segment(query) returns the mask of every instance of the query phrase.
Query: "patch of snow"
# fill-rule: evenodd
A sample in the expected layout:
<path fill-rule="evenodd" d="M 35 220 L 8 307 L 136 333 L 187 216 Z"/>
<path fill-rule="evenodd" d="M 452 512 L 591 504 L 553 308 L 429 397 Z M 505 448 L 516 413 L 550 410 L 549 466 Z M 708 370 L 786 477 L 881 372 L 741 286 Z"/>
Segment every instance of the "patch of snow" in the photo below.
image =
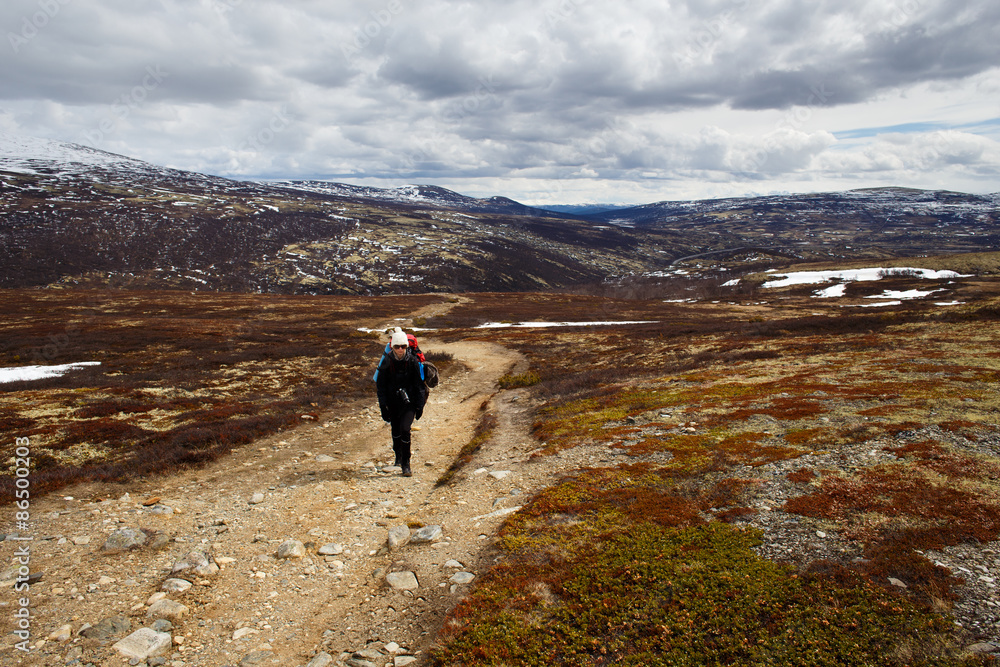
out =
<path fill-rule="evenodd" d="M 864 297 L 870 299 L 883 298 L 905 300 L 922 298 L 943 290 L 938 290 L 924 291 L 916 290 L 900 291 L 886 290 L 880 295 L 875 295 Z"/>
<path fill-rule="evenodd" d="M 817 284 L 834 280 L 855 281 L 876 281 L 882 278 L 896 274 L 906 275 L 912 273 L 916 277 L 933 280 L 950 279 L 970 276 L 947 270 L 939 271 L 917 268 L 886 268 L 874 267 L 861 269 L 822 271 L 811 271 L 780 273 L 772 274 L 777 280 L 772 280 L 764 284 L 764 288 L 783 287 L 801 284 Z"/>
<path fill-rule="evenodd" d="M 0 383 L 4 383 L 22 381 L 29 381 L 60 376 L 73 369 L 87 366 L 100 365 L 100 362 L 80 362 L 75 363 L 51 366 L 31 366 L 0 368 Z"/>
<path fill-rule="evenodd" d="M 859 304 L 859 307 L 880 307 L 901 305 L 903 301 L 894 300 L 896 301 L 891 301 L 883 302 L 868 304 Z"/>
<path fill-rule="evenodd" d="M 822 290 L 818 291 L 813 295 L 817 298 L 833 298 L 845 296 L 847 285 L 845 284 L 837 284 Z"/>
<path fill-rule="evenodd" d="M 592 321 L 590 322 L 532 322 L 510 323 L 501 323 L 491 322 L 480 325 L 474 328 L 481 329 L 512 328 L 535 328 L 558 327 L 587 326 L 604 326 L 621 325 L 644 324 L 656 323 L 656 321 Z"/>

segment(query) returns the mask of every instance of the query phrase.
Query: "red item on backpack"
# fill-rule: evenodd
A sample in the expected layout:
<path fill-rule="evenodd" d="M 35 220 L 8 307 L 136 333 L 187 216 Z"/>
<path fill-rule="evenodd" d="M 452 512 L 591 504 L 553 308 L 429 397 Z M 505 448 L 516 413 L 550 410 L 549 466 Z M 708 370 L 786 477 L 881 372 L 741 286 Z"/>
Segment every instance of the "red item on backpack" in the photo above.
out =
<path fill-rule="evenodd" d="M 424 354 L 420 351 L 416 337 L 412 334 L 406 334 L 407 336 L 409 346 L 417 357 L 421 362 L 426 362 Z"/>

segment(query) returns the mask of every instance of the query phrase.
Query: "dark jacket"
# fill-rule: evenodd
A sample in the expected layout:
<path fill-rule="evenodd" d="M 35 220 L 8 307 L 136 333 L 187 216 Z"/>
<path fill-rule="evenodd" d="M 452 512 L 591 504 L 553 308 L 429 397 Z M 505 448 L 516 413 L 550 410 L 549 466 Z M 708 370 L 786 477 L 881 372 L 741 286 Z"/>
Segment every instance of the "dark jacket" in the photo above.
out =
<path fill-rule="evenodd" d="M 391 351 L 383 354 L 376 371 L 375 378 L 379 404 L 383 420 L 390 421 L 391 417 L 400 415 L 408 408 L 414 410 L 416 419 L 420 418 L 429 393 L 423 381 L 420 362 L 409 348 L 402 360 L 397 360 Z M 405 393 L 406 399 L 401 395 L 400 390 Z"/>

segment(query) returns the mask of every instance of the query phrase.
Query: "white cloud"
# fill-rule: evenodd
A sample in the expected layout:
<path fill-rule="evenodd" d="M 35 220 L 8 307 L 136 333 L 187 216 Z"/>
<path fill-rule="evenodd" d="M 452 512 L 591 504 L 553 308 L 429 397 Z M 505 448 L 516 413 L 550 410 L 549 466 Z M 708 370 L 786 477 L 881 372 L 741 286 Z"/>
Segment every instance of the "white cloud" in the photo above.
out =
<path fill-rule="evenodd" d="M 0 23 L 9 27 L 0 70 L 0 123 L 6 130 L 84 143 L 167 165 L 240 177 L 331 177 L 359 181 L 447 183 L 470 194 L 499 194 L 528 199 L 536 192 L 528 177 L 567 182 L 566 197 L 596 192 L 602 200 L 686 198 L 739 194 L 748 190 L 811 190 L 886 184 L 996 190 L 1000 44 L 994 37 L 1000 6 L 983 0 L 819 1 L 806 7 L 789 0 L 657 1 L 535 0 L 390 0 L 270 2 L 263 0 L 115 0 L 99 3 L 11 0 L 0 7 Z M 935 127 L 919 132 L 848 133 L 861 128 L 931 122 Z"/>

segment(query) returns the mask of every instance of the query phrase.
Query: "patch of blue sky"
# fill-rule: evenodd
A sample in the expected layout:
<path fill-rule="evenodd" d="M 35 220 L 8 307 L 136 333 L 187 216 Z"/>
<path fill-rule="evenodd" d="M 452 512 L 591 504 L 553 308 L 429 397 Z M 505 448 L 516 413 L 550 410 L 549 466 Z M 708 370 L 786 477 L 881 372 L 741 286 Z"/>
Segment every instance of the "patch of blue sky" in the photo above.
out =
<path fill-rule="evenodd" d="M 968 123 L 954 124 L 933 121 L 929 122 L 917 122 L 886 126 L 852 129 L 833 133 L 838 140 L 862 139 L 887 134 L 906 134 L 931 132 L 945 130 L 957 130 L 986 135 L 997 133 L 1000 129 L 1000 117 Z"/>

